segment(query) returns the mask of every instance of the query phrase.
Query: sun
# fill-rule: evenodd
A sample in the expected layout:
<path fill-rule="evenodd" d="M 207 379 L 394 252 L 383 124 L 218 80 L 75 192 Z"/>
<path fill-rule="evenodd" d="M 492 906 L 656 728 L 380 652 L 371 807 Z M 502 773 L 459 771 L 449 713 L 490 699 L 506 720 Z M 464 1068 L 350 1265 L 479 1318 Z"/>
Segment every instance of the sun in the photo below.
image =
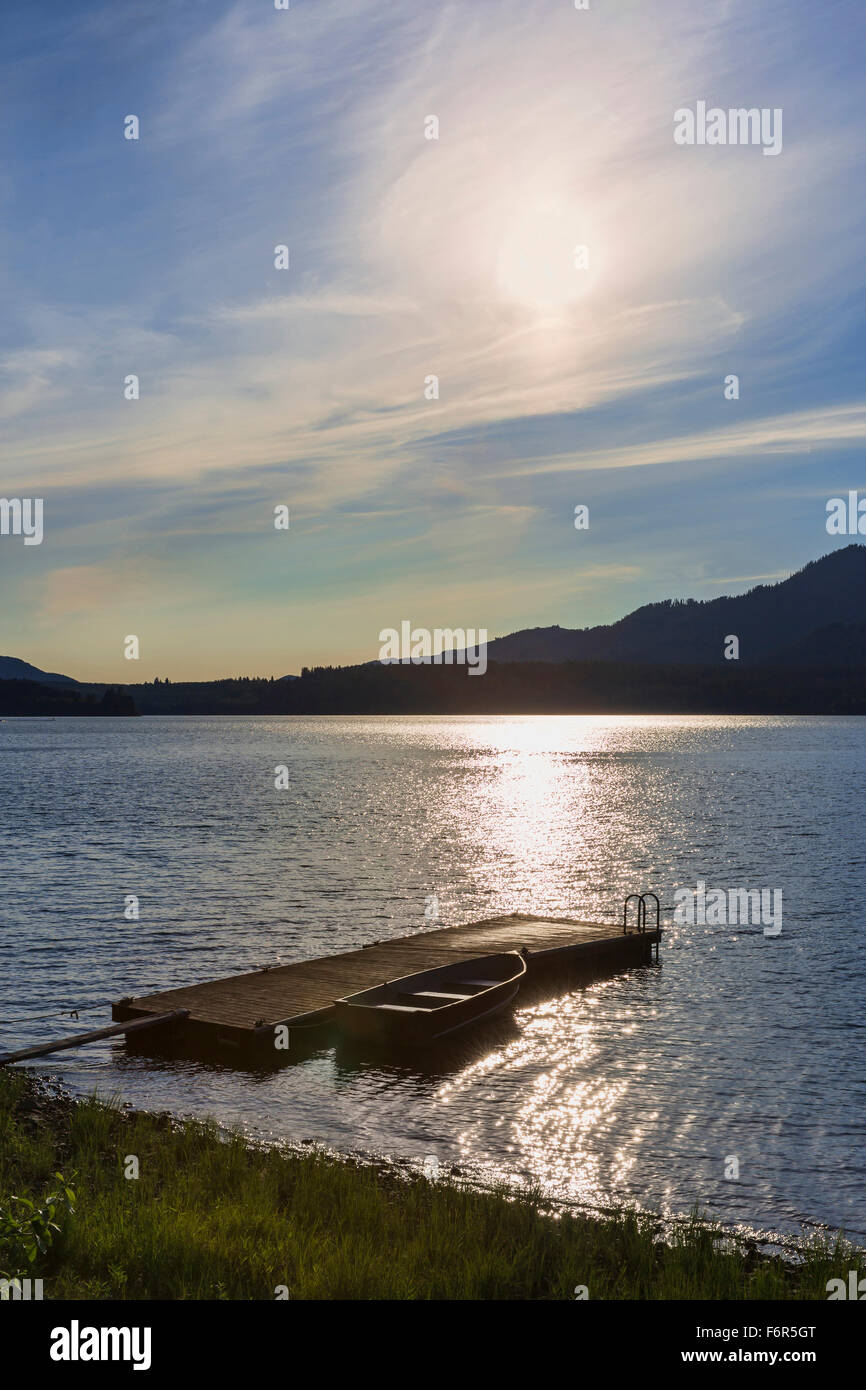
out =
<path fill-rule="evenodd" d="M 512 220 L 499 251 L 496 268 L 497 287 L 504 299 L 516 301 L 541 312 L 562 309 L 583 297 L 590 287 L 594 270 L 593 251 L 584 234 L 587 219 L 575 216 L 573 209 L 557 197 L 548 197 L 542 200 L 524 203 Z"/>

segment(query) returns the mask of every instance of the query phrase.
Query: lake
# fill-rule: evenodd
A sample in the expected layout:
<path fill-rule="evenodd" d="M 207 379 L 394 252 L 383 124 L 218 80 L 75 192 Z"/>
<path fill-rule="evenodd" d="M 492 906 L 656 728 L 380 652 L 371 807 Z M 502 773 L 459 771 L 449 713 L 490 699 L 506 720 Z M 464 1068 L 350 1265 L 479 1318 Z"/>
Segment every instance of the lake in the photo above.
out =
<path fill-rule="evenodd" d="M 524 1007 L 483 1042 L 469 1041 L 434 1073 L 320 1050 L 297 1064 L 260 1076 L 215 1066 L 130 1056 L 118 1039 L 35 1063 L 75 1091 L 114 1094 L 137 1106 L 216 1116 L 263 1138 L 288 1138 L 423 1163 L 427 1156 L 490 1180 L 533 1181 L 559 1196 L 592 1204 L 623 1199 L 681 1214 L 697 1203 L 727 1223 L 786 1233 L 816 1222 L 866 1237 L 863 1052 L 866 720 L 841 718 L 567 717 L 8 719 L 0 724 L 2 795 L 0 1047 L 22 1046 L 105 1023 L 112 999 L 361 946 L 365 942 L 514 911 L 614 922 L 629 891 L 654 888 L 668 911 L 660 961 Z M 782 932 L 768 936 L 759 922 L 673 921 L 674 892 L 703 883 L 710 889 L 766 889 L 782 893 Z M 288 788 L 275 789 L 275 767 L 288 767 Z M 139 901 L 138 921 L 123 915 L 130 894 Z M 78 1023 L 58 1014 L 76 1006 Z"/>

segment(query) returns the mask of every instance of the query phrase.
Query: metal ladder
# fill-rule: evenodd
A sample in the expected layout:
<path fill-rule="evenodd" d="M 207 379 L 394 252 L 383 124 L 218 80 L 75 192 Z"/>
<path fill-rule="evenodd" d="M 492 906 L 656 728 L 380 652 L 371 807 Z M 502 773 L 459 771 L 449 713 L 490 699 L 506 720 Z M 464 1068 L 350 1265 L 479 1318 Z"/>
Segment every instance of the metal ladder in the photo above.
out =
<path fill-rule="evenodd" d="M 659 934 L 655 942 L 655 961 L 659 959 L 659 938 L 661 933 L 660 914 L 660 898 L 653 892 L 649 891 L 644 893 L 633 892 L 625 897 L 623 912 L 623 933 L 628 934 L 631 930 L 643 935 L 647 930 L 647 898 L 653 898 L 655 905 L 655 925 L 649 929 Z M 636 927 L 630 929 L 629 920 L 629 905 L 632 900 L 637 900 L 637 922 Z"/>

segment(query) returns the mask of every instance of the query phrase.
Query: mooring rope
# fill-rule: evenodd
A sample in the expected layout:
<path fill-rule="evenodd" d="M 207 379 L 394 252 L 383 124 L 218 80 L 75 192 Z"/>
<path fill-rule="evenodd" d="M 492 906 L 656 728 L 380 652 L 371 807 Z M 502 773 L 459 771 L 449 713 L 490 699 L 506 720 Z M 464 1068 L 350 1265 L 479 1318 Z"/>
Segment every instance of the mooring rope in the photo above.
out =
<path fill-rule="evenodd" d="M 67 1016 L 75 1020 L 83 1013 L 106 1008 L 111 1006 L 111 1001 L 104 1001 L 96 1004 L 76 1006 L 69 1009 L 56 1009 L 46 1014 L 13 1017 L 6 1020 L 7 1028 L 21 1023 L 33 1021 L 43 1021 L 47 1019 L 60 1018 Z"/>

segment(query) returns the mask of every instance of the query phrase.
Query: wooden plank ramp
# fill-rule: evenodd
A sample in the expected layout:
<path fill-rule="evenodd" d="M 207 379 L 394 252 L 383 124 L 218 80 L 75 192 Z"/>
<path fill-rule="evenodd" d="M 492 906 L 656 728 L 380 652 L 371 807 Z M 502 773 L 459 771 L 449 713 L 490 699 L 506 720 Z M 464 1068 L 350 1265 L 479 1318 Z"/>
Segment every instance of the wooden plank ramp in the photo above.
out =
<path fill-rule="evenodd" d="M 388 980 L 455 961 L 505 951 L 524 950 L 527 954 L 527 979 L 606 961 L 622 968 L 648 960 L 662 933 L 658 930 L 624 933 L 622 926 L 517 913 L 464 925 L 419 932 L 336 955 L 311 959 L 119 1001 L 112 1007 L 112 1018 L 118 1022 L 184 1010 L 188 1016 L 173 1028 L 173 1040 L 215 1048 L 273 1047 L 274 1028 L 281 1024 L 296 1029 L 328 1022 L 336 999 Z"/>
<path fill-rule="evenodd" d="M 160 1015 L 146 1016 L 129 1021 L 69 1036 L 0 1055 L 0 1065 L 39 1058 L 64 1050 L 75 1049 L 88 1043 L 120 1035 L 127 1036 L 132 1033 L 175 1024 L 187 1017 L 187 1011 L 179 1010 Z"/>

